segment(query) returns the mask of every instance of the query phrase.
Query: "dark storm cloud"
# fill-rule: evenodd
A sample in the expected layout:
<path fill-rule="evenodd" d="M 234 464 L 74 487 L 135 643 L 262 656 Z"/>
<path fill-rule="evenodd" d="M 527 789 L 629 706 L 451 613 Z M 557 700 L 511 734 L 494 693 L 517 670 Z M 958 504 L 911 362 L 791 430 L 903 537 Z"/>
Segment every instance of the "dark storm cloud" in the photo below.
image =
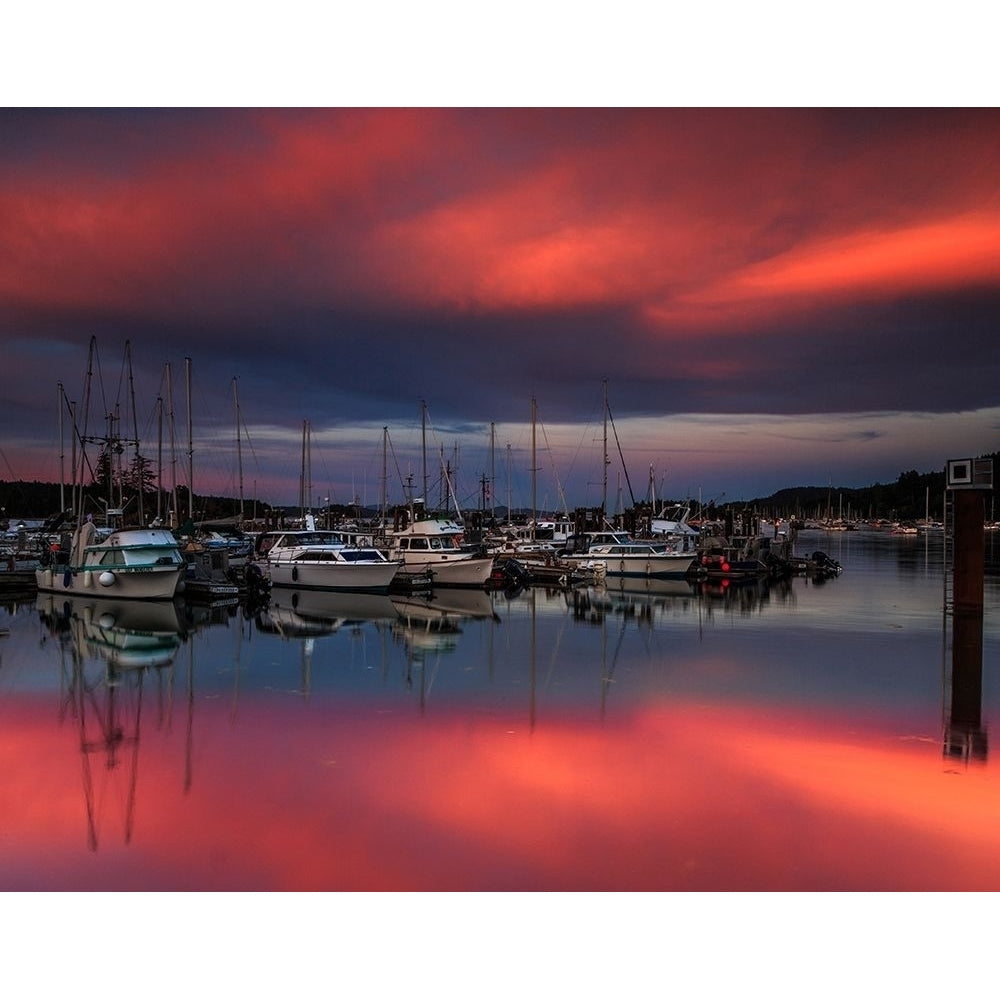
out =
<path fill-rule="evenodd" d="M 154 395 L 168 360 L 178 380 L 184 357 L 192 357 L 197 388 L 224 421 L 234 375 L 247 419 L 292 433 L 304 419 L 343 430 L 412 421 L 425 399 L 438 425 L 466 434 L 493 421 L 524 423 L 534 395 L 547 421 L 576 425 L 591 420 L 607 378 L 615 420 L 722 414 L 745 426 L 752 416 L 937 413 L 948 416 L 996 407 L 1000 356 L 991 346 L 1000 311 L 1000 114 L 992 110 L 357 110 L 0 112 L 0 329 L 7 349 L 1 429 L 9 442 L 25 439 L 50 419 L 56 379 L 79 385 L 89 338 L 98 335 L 109 357 L 128 339 L 143 381 Z M 869 443 L 906 449 L 908 432 L 874 429 Z M 863 441 L 854 425 L 823 439 Z"/>

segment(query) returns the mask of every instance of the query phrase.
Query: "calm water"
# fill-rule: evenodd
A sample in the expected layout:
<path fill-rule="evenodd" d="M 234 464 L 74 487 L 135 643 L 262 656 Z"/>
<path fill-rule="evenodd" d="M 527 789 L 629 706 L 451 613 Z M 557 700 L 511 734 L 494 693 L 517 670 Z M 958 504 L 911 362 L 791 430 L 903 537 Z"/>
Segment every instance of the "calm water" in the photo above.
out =
<path fill-rule="evenodd" d="M 0 890 L 1000 890 L 1000 764 L 990 743 L 991 724 L 999 719 L 1000 579 L 990 536 L 983 626 L 958 637 L 944 617 L 940 539 L 853 532 L 801 534 L 797 551 L 824 550 L 844 564 L 844 574 L 827 582 L 735 587 L 703 595 L 675 583 L 644 592 L 527 590 L 514 596 L 440 591 L 427 602 L 275 591 L 269 609 L 73 605 L 41 597 L 0 608 L 0 762 Z"/>

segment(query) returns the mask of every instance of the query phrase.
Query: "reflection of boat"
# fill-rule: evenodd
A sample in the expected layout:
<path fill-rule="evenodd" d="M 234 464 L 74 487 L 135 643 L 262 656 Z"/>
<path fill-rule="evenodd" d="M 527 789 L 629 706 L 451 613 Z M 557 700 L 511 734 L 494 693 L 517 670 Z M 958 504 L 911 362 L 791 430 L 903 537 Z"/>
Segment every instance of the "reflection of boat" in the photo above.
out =
<path fill-rule="evenodd" d="M 689 597 L 697 594 L 697 588 L 694 582 L 687 578 L 658 578 L 617 577 L 606 579 L 602 587 L 607 593 L 624 597 L 639 598 L 648 598 Z"/>
<path fill-rule="evenodd" d="M 258 616 L 259 628 L 289 637 L 312 637 L 331 634 L 342 627 L 367 622 L 394 621 L 399 616 L 393 602 L 384 594 L 279 588 L 273 591 L 268 605 Z"/>
<path fill-rule="evenodd" d="M 397 613 L 392 601 L 387 595 L 374 593 L 342 592 L 315 590 L 293 591 L 290 600 L 301 616 L 316 619 L 337 620 L 346 623 L 394 619 Z M 289 591 L 282 589 L 275 598 L 280 603 L 287 600 Z"/>
<path fill-rule="evenodd" d="M 172 662 L 180 644 L 182 629 L 177 607 L 173 601 L 134 601 L 103 598 L 65 598 L 50 594 L 39 594 L 36 605 L 41 616 L 53 626 L 68 628 L 80 656 L 105 660 L 111 668 L 124 669 L 167 666 Z"/>
<path fill-rule="evenodd" d="M 464 620 L 491 618 L 498 621 L 490 596 L 484 591 L 474 590 L 447 589 L 421 595 L 392 595 L 392 601 L 398 616 L 393 629 L 403 637 L 411 649 L 448 651 L 454 648 L 456 636 L 461 633 L 460 623 Z"/>
<path fill-rule="evenodd" d="M 88 846 L 97 851 L 102 805 L 117 798 L 104 785 L 121 782 L 120 796 L 124 802 L 124 841 L 129 844 L 134 824 L 141 716 L 144 681 L 151 668 L 171 667 L 182 638 L 178 607 L 172 601 L 136 601 L 95 598 L 66 598 L 41 593 L 35 602 L 40 616 L 70 655 L 66 670 L 65 698 L 61 714 L 74 720 L 83 764 L 83 784 L 87 818 Z M 103 756 L 103 767 L 91 769 L 93 755 Z"/>
<path fill-rule="evenodd" d="M 367 621 L 389 621 L 397 619 L 397 612 L 392 600 L 384 594 L 314 590 L 295 590 L 282 588 L 273 592 L 268 610 L 276 615 L 285 617 L 287 621 L 297 620 L 305 628 L 328 626 L 328 631 L 333 631 L 342 626 Z"/>
<path fill-rule="evenodd" d="M 696 598 L 698 593 L 696 584 L 683 579 L 645 579 L 620 577 L 607 579 L 604 583 L 577 589 L 574 593 L 574 615 L 578 617 L 595 612 L 623 612 L 627 614 L 649 614 L 656 608 L 665 607 L 668 603 L 685 598 Z"/>
<path fill-rule="evenodd" d="M 475 618 L 497 618 L 490 595 L 486 591 L 453 589 L 445 588 L 433 591 L 429 594 L 411 595 L 392 595 L 391 601 L 398 615 L 403 618 L 448 619 Z"/>

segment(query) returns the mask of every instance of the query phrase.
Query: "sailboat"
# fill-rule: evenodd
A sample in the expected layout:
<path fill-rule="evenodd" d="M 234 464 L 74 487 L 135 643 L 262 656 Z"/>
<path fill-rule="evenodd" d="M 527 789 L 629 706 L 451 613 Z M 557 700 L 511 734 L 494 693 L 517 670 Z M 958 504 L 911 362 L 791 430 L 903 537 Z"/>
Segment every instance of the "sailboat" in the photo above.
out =
<path fill-rule="evenodd" d="M 494 557 L 463 547 L 464 527 L 451 517 L 427 515 L 424 499 L 412 499 L 405 514 L 405 523 L 396 525 L 393 530 L 387 530 L 382 545 L 389 560 L 402 563 L 396 579 L 402 581 L 430 576 L 433 586 L 466 587 L 485 587 L 493 572 Z M 451 481 L 446 469 L 442 465 L 442 474 L 448 484 L 450 494 L 457 508 Z M 424 451 L 424 492 L 427 493 L 426 445 Z M 426 403 L 423 407 L 424 436 L 426 434 Z"/>
<path fill-rule="evenodd" d="M 388 559 L 402 563 L 400 574 L 404 577 L 430 574 L 434 586 L 485 586 L 493 571 L 494 559 L 492 555 L 482 556 L 462 548 L 464 528 L 451 518 L 425 516 L 422 501 L 416 499 L 413 504 L 414 517 L 406 525 L 387 533 L 386 539 Z"/>
<path fill-rule="evenodd" d="M 312 589 L 386 593 L 400 567 L 400 561 L 390 559 L 368 539 L 355 532 L 317 528 L 315 516 L 306 506 L 311 494 L 311 452 L 310 425 L 307 419 L 303 424 L 302 453 L 302 468 L 300 496 L 304 528 L 295 530 L 276 530 L 258 533 L 254 545 L 253 563 L 272 586 L 299 590 Z"/>
<path fill-rule="evenodd" d="M 39 591 L 75 595 L 154 600 L 170 600 L 178 592 L 187 567 L 177 541 L 169 530 L 158 527 L 123 527 L 125 504 L 115 502 L 111 475 L 112 496 L 106 506 L 104 530 L 99 530 L 91 514 L 83 515 L 82 489 L 77 503 L 78 519 L 68 551 L 45 552 L 44 563 L 36 571 L 36 583 Z M 99 443 L 108 459 L 124 452 L 126 444 L 134 446 L 138 458 L 138 439 L 124 439 L 119 432 L 116 415 L 111 413 L 104 437 L 88 437 L 85 426 L 82 431 L 73 428 L 81 443 Z M 96 338 L 91 338 L 84 399 L 89 402 Z M 131 384 L 131 359 L 127 341 L 126 353 Z M 137 491 L 140 522 L 142 518 L 140 487 Z M 85 448 L 81 447 L 81 461 L 86 462 Z"/>

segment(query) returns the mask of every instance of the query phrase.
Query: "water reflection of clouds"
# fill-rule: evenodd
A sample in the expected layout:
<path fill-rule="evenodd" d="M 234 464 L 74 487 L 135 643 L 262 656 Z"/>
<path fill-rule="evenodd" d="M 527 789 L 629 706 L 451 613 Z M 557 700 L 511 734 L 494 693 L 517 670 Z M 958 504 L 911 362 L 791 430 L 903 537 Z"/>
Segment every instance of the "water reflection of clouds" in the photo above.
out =
<path fill-rule="evenodd" d="M 5 886 L 193 888 L 465 890 L 558 889 L 692 890 L 993 889 L 1000 887 L 1000 795 L 986 770 L 956 771 L 943 764 L 936 739 L 901 739 L 859 726 L 845 739 L 846 719 L 675 700 L 650 705 L 598 727 L 555 721 L 533 731 L 524 715 L 440 713 L 432 725 L 412 717 L 250 710 L 235 727 L 218 701 L 198 706 L 194 782 L 184 791 L 183 739 L 161 740 L 143 766 L 135 837 L 127 852 L 109 839 L 86 865 L 78 861 L 84 826 L 76 751 L 67 739 L 60 767 L 51 767 L 51 719 L 26 709 L 0 748 L 0 794 L 6 819 Z"/>

